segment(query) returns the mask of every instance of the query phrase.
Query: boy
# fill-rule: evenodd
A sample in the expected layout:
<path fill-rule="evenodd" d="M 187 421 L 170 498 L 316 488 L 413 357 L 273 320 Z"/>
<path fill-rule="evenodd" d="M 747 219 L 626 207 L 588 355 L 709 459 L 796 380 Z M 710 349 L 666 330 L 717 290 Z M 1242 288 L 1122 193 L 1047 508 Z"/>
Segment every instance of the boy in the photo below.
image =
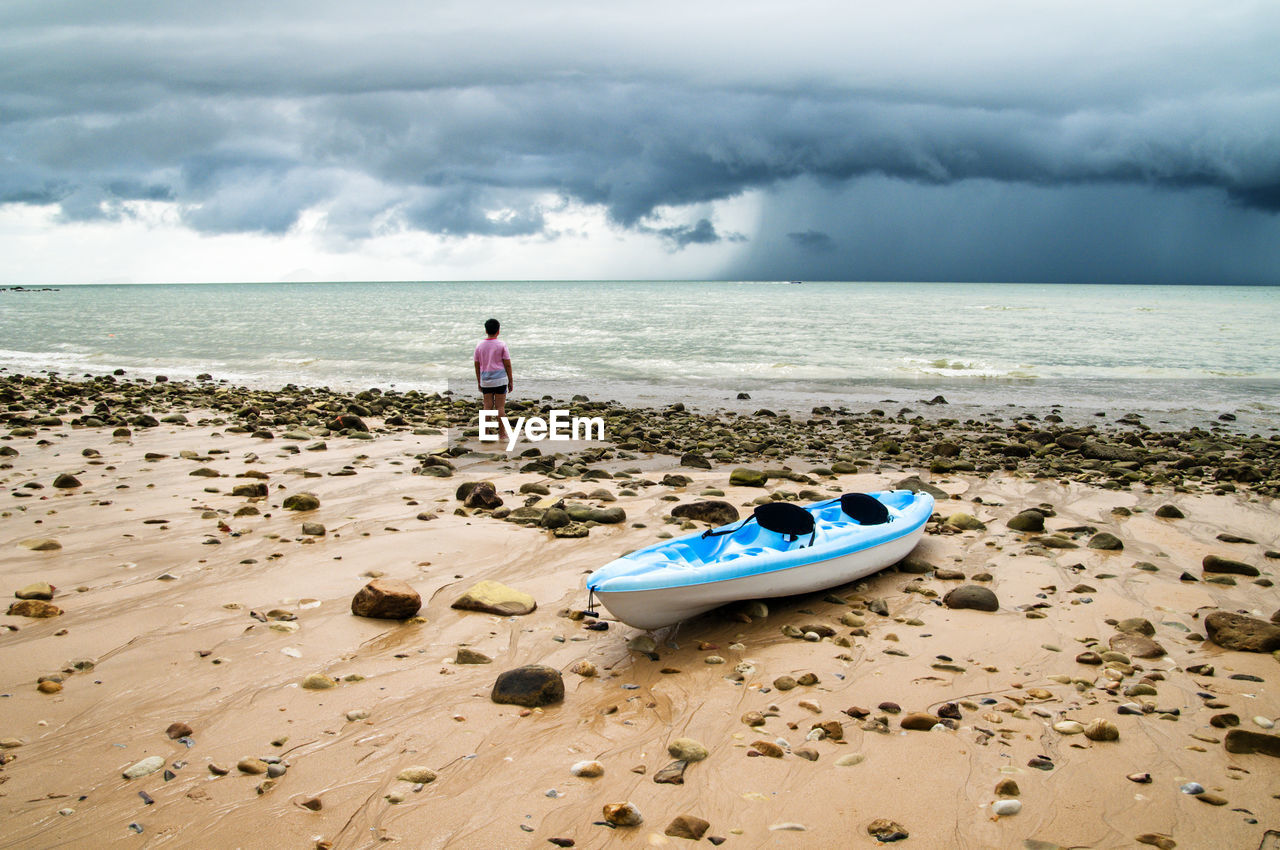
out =
<path fill-rule="evenodd" d="M 478 387 L 482 395 L 482 410 L 497 410 L 502 439 L 507 440 L 509 436 L 504 420 L 506 394 L 515 388 L 509 349 L 504 342 L 497 339 L 500 329 L 500 322 L 490 317 L 485 323 L 486 339 L 477 344 L 474 355 L 474 362 Z"/>

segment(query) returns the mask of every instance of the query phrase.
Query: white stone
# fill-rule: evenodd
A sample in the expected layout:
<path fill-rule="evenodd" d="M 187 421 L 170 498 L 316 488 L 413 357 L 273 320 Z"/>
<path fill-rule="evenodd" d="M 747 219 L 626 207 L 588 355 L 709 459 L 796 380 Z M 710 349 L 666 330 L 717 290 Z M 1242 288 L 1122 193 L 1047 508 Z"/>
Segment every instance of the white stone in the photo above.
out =
<path fill-rule="evenodd" d="M 1009 816 L 1018 814 L 1022 808 L 1022 804 L 1019 800 L 1005 799 L 994 802 L 992 805 L 992 812 L 998 816 Z"/>

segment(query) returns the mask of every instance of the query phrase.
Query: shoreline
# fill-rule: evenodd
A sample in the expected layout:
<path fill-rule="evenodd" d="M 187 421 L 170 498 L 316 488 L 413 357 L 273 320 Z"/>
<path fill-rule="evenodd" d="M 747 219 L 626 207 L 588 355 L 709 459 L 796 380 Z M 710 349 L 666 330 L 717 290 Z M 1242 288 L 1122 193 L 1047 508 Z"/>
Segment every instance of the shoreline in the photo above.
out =
<path fill-rule="evenodd" d="M 5 724 L 0 796 L 10 827 L 0 846 L 231 845 L 266 828 L 287 846 L 375 847 L 389 839 L 424 847 L 602 846 L 687 846 L 663 830 L 678 814 L 700 817 L 727 847 L 876 846 L 867 828 L 884 817 L 911 834 L 903 846 L 1020 847 L 1030 838 L 1057 846 L 1159 846 L 1256 846 L 1277 815 L 1271 756 L 1228 753 L 1213 718 L 1233 712 L 1240 728 L 1264 734 L 1280 715 L 1274 657 L 1222 648 L 1202 638 L 1208 609 L 1245 610 L 1265 622 L 1280 605 L 1275 499 L 1280 493 L 1280 441 L 1214 428 L 1167 430 L 1109 416 L 1088 428 L 1011 408 L 999 422 L 857 408 L 745 415 L 571 401 L 576 411 L 605 417 L 606 442 L 523 445 L 509 456 L 472 440 L 475 399 L 384 391 L 347 394 L 306 387 L 256 390 L 209 382 L 68 381 L 0 375 L 4 446 L 0 558 L 6 594 L 44 580 L 62 614 L 44 620 L 4 615 L 0 647 Z M 902 565 L 829 592 L 712 612 L 650 637 L 603 616 L 600 632 L 583 616 L 585 574 L 627 550 L 703 527 L 670 519 L 675 505 L 718 497 L 746 512 L 756 500 L 888 488 L 913 477 L 943 494 L 924 541 Z M 502 670 L 542 663 L 563 673 L 565 702 L 531 710 L 491 702 L 488 693 Z M 376 575 L 408 582 L 422 595 L 421 619 L 399 622 L 352 616 L 351 597 Z M 533 596 L 538 609 L 516 617 L 450 607 L 475 582 L 496 581 Z M 537 503 L 553 496 L 596 512 L 622 508 L 622 523 L 579 519 L 587 536 L 562 538 L 538 526 Z M 654 782 L 678 737 L 700 740 L 710 756 L 685 768 L 681 785 Z M 947 608 L 941 597 L 966 583 L 991 588 L 1001 605 L 993 612 Z M 1164 653 L 1140 659 L 1118 624 L 1143 619 Z M 464 507 L 458 486 L 490 480 L 505 504 L 495 509 Z M 631 800 L 646 818 L 639 827 L 600 826 L 603 805 Z M 911 732 L 903 720 L 951 705 L 956 729 Z M 1204 573 L 1207 554 L 1254 565 L 1258 579 Z M 1119 740 L 1097 741 L 1064 730 L 1100 718 L 1116 726 Z M 269 779 L 237 770 L 238 761 L 278 758 L 288 770 Z M 170 772 L 123 780 L 121 770 L 158 754 Z M 1008 521 L 1039 505 L 1046 530 L 1018 533 Z M 736 467 L 764 472 L 764 488 L 729 484 Z M 286 510 L 285 498 L 306 490 L 319 500 L 310 510 Z M 436 777 L 420 786 L 395 778 L 418 764 Z M 569 768 L 582 760 L 604 765 L 600 778 L 576 777 Z M 358 417 L 370 431 L 325 428 L 338 415 Z M 1093 664 L 1077 657 L 1120 648 L 1127 657 Z M 1123 549 L 1090 548 L 1098 532 L 1114 534 Z M 300 687 L 315 672 L 336 682 L 324 691 Z M 189 745 L 164 733 L 175 722 L 190 726 Z M 460 648 L 484 654 L 491 664 L 458 663 Z M 993 815 L 998 800 L 1018 800 L 1021 813 Z M 20 543 L 51 538 L 61 547 L 40 552 Z M 817 642 L 787 636 L 817 623 Z M 1172 504 L 1182 519 L 1155 514 Z"/>

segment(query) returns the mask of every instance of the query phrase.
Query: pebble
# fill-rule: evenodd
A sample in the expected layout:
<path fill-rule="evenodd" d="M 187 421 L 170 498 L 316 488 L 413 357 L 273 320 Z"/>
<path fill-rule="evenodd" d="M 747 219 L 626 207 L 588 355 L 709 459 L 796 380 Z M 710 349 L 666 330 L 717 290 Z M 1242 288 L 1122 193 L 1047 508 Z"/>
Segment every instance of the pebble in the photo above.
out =
<path fill-rule="evenodd" d="M 259 775 L 267 773 L 268 769 L 268 764 L 263 760 L 256 758 L 243 758 L 237 764 L 237 769 L 246 774 L 253 775 Z"/>
<path fill-rule="evenodd" d="M 129 767 L 123 771 L 123 777 L 127 779 L 134 779 L 149 775 L 163 769 L 165 765 L 165 759 L 160 756 L 153 756 L 142 760 Z"/>
<path fill-rule="evenodd" d="M 864 753 L 852 753 L 841 757 L 835 761 L 835 765 L 839 767 L 844 767 L 855 766 L 865 761 L 866 757 Z"/>
<path fill-rule="evenodd" d="M 668 745 L 668 752 L 673 758 L 690 763 L 696 762 L 706 759 L 709 753 L 705 746 L 692 738 L 677 738 Z"/>
<path fill-rule="evenodd" d="M 795 822 L 781 822 L 769 826 L 769 831 L 807 831 L 807 827 L 802 824 Z"/>
<path fill-rule="evenodd" d="M 1003 799 L 992 804 L 992 812 L 998 816 L 1009 816 L 1018 814 L 1022 808 L 1022 804 L 1020 800 L 1007 799 Z"/>
<path fill-rule="evenodd" d="M 1260 716 L 1256 716 L 1252 719 L 1254 723 L 1261 728 L 1268 729 L 1274 728 L 1275 724 L 1270 718 Z"/>
<path fill-rule="evenodd" d="M 434 781 L 437 777 L 436 771 L 424 766 L 411 766 L 400 771 L 396 777 L 398 780 L 416 784 L 428 784 Z"/>
<path fill-rule="evenodd" d="M 1192 795 L 1199 795 L 1205 793 L 1205 789 L 1200 783 L 1194 782 L 1188 782 L 1180 786 L 1180 791 L 1185 794 Z"/>
<path fill-rule="evenodd" d="M 1119 731 L 1115 724 L 1104 719 L 1099 718 L 1093 720 L 1084 728 L 1083 733 L 1085 737 L 1091 740 L 1100 742 L 1107 741 L 1115 741 L 1119 739 Z"/>
<path fill-rule="evenodd" d="M 604 804 L 603 809 L 603 817 L 606 822 L 615 826 L 636 826 L 643 822 L 643 816 L 635 805 L 629 802 Z"/>
<path fill-rule="evenodd" d="M 593 760 L 589 761 L 580 761 L 571 766 L 571 774 L 578 777 L 595 778 L 603 775 L 604 771 L 604 766 L 598 761 Z"/>
<path fill-rule="evenodd" d="M 1061 734 L 1068 735 L 1080 734 L 1085 731 L 1085 727 L 1082 723 L 1072 720 L 1065 720 L 1053 724 L 1053 729 Z"/>
<path fill-rule="evenodd" d="M 305 677 L 301 684 L 301 688 L 313 690 L 328 689 L 336 687 L 337 681 L 329 676 L 319 673 L 312 673 Z"/>

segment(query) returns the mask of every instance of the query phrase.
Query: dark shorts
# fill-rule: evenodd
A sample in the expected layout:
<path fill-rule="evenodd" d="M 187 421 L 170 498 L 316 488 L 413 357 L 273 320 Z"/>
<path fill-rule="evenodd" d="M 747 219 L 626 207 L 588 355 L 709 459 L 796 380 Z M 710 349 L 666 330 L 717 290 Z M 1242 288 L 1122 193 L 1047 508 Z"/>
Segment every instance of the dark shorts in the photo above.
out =
<path fill-rule="evenodd" d="M 497 387 L 480 387 L 482 394 L 489 395 L 506 395 L 508 391 L 507 385 L 502 385 Z"/>

